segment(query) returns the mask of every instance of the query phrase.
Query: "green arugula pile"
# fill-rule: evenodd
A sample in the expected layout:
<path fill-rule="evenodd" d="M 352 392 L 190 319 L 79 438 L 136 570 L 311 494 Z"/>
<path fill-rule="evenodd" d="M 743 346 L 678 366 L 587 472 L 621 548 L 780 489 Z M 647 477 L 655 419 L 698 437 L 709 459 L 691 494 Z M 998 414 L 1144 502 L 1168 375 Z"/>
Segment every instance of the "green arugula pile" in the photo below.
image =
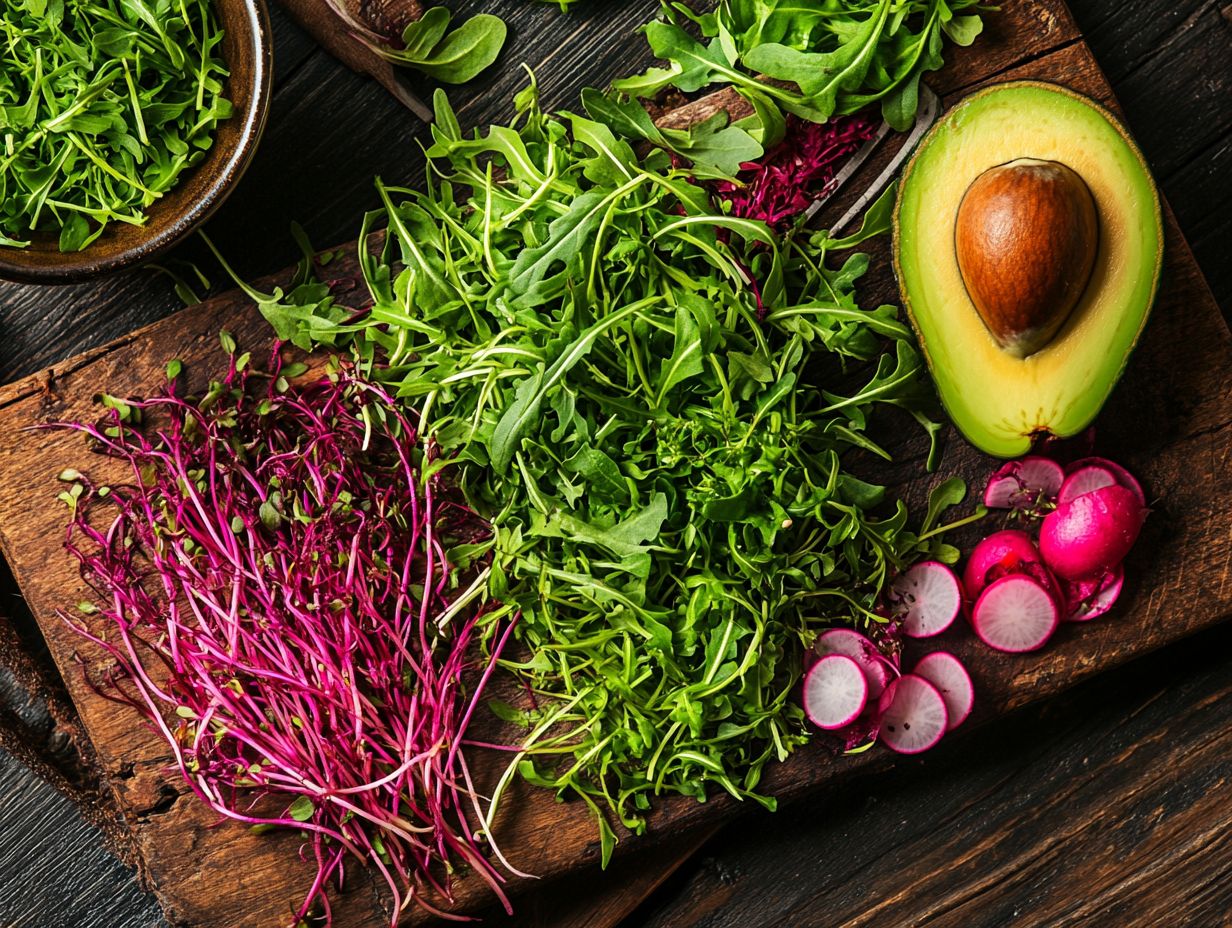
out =
<path fill-rule="evenodd" d="M 178 182 L 183 172 L 199 162 L 211 145 L 217 123 L 231 115 L 232 106 L 222 93 L 227 71 L 218 51 L 223 36 L 209 0 L 8 0 L 0 22 L 0 245 L 24 247 L 33 231 L 58 234 L 61 251 L 78 251 L 92 242 L 110 222 L 143 223 L 145 209 Z"/>
<path fill-rule="evenodd" d="M 685 3 L 664 1 L 662 18 L 645 26 L 651 49 L 669 64 L 614 83 L 613 88 L 635 98 L 651 97 L 670 87 L 686 93 L 730 84 L 763 114 L 775 108 L 817 122 L 879 104 L 886 121 L 897 130 L 908 128 L 917 107 L 919 83 L 923 73 L 941 68 L 944 36 L 959 45 L 970 45 L 982 29 L 978 11 L 991 8 L 978 0 L 721 0 L 714 12 L 698 13 Z M 690 23 L 702 34 L 700 40 L 687 27 Z"/>
<path fill-rule="evenodd" d="M 482 134 L 465 135 L 440 91 L 424 190 L 378 187 L 385 208 L 365 218 L 360 259 L 371 306 L 359 319 L 304 276 L 291 294 L 254 295 L 279 336 L 305 348 L 352 342 L 363 363 L 417 411 L 423 432 L 434 435 L 471 505 L 495 526 L 495 540 L 450 551 L 452 560 L 487 565 L 474 593 L 518 607 L 524 659 L 504 662 L 535 694 L 525 705 L 495 705 L 501 716 L 527 727 L 527 751 L 514 768 L 533 783 L 581 796 L 597 814 L 607 855 L 614 837 L 601 808 L 639 830 L 654 793 L 673 792 L 703 799 L 713 786 L 772 805 L 757 789 L 764 767 L 808 739 L 793 692 L 802 670 L 802 652 L 820 627 L 877 622 L 878 595 L 893 572 L 924 555 L 952 561 L 958 553 L 938 539 L 940 510 L 963 497 L 961 484 L 944 483 L 923 528 L 911 531 L 906 508 L 849 470 L 853 459 L 889 456 L 869 432 L 878 408 L 898 406 L 933 434 L 932 397 L 918 352 L 893 306 L 859 307 L 854 287 L 870 262 L 864 254 L 835 255 L 888 228 L 890 195 L 871 208 L 861 231 L 841 241 L 801 230 L 779 238 L 762 223 L 725 215 L 693 173 L 657 148 L 642 157 L 605 123 L 576 114 L 541 112 L 533 84 L 519 96 L 516 120 Z M 372 232 L 386 225 L 384 246 L 372 252 Z"/>

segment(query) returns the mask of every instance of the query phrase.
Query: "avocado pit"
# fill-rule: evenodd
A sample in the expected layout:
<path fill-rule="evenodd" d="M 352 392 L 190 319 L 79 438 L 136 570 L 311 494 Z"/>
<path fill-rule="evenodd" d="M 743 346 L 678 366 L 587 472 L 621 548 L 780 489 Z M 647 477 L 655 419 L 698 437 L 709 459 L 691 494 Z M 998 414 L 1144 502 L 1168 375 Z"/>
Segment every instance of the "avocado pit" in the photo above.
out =
<path fill-rule="evenodd" d="M 983 322 L 1002 349 L 1014 357 L 1025 358 L 1046 346 L 1062 327 L 1081 298 L 1092 275 L 1098 248 L 1098 219 L 1094 200 L 1084 180 L 1068 166 L 1057 162 L 1022 158 L 991 168 L 975 179 L 964 195 L 957 212 L 954 241 L 956 257 L 964 286 Z"/>

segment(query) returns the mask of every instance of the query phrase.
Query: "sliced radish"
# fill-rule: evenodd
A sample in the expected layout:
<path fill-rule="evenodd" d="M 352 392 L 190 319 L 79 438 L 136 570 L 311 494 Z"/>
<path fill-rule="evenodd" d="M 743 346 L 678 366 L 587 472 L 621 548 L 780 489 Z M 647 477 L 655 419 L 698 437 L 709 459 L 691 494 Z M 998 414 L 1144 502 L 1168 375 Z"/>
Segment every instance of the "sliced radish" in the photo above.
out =
<path fill-rule="evenodd" d="M 1063 606 L 1066 598 L 1060 582 L 1043 562 L 1023 561 L 1012 568 L 999 566 L 992 568 L 986 576 L 986 584 L 990 585 L 997 580 L 1012 574 L 1024 574 L 1039 583 L 1058 604 L 1059 608 Z"/>
<path fill-rule="evenodd" d="M 1124 580 L 1124 572 L 1120 564 L 1096 580 L 1065 581 L 1066 607 L 1065 620 L 1073 622 L 1085 622 L 1105 614 L 1114 605 L 1122 589 Z"/>
<path fill-rule="evenodd" d="M 880 699 L 879 707 L 884 706 L 879 729 L 879 739 L 897 753 L 914 754 L 932 748 L 941 738 L 948 728 L 948 715 L 945 701 L 935 686 L 918 675 L 908 674 L 893 682 Z"/>
<path fill-rule="evenodd" d="M 864 672 L 868 685 L 868 699 L 873 700 L 878 699 L 896 672 L 893 662 L 882 654 L 868 637 L 851 628 L 835 628 L 822 633 L 817 639 L 815 645 L 816 652 L 822 655 L 839 654 L 854 660 Z"/>
<path fill-rule="evenodd" d="M 953 622 L 961 609 L 962 591 L 957 578 L 949 567 L 937 561 L 925 561 L 916 564 L 894 580 L 890 587 L 889 598 L 901 620 L 904 634 L 913 638 L 932 637 L 946 630 Z"/>
<path fill-rule="evenodd" d="M 1058 494 L 1057 501 L 1059 505 L 1064 504 L 1082 495 L 1107 486 L 1113 486 L 1119 483 L 1115 474 L 1103 466 L 1095 465 L 1089 465 L 1073 471 L 1067 476 Z"/>
<path fill-rule="evenodd" d="M 1046 643 L 1058 626 L 1060 619 L 1060 611 L 1054 598 L 1040 582 L 1025 574 L 1011 574 L 991 583 L 981 594 L 972 611 L 971 621 L 977 636 L 986 644 L 995 649 L 1011 653 L 1020 653 L 1038 649 Z"/>
<path fill-rule="evenodd" d="M 804 680 L 803 699 L 805 711 L 810 720 L 820 728 L 828 730 L 841 728 L 855 721 L 863 710 L 868 700 L 868 682 L 859 664 L 845 655 L 829 654 L 820 658 L 807 673 Z"/>
<path fill-rule="evenodd" d="M 990 578 L 990 573 L 998 570 L 997 576 L 1018 571 L 1022 563 L 1041 563 L 1042 558 L 1035 544 L 1025 531 L 1011 529 L 996 532 L 982 539 L 972 550 L 963 573 L 963 586 L 967 599 L 974 601 L 995 576 Z"/>
<path fill-rule="evenodd" d="M 970 676 L 961 661 L 951 653 L 944 651 L 937 651 L 926 655 L 917 662 L 911 674 L 921 677 L 936 688 L 944 700 L 948 718 L 948 731 L 956 728 L 969 716 L 974 704 L 974 687 Z"/>
<path fill-rule="evenodd" d="M 1037 456 L 1029 456 L 1006 464 L 993 474 L 986 487 L 984 499 L 986 507 L 1001 509 L 1029 509 L 1041 501 L 1050 501 L 1054 499 L 1064 479 L 1064 472 L 1060 465 L 1050 459 Z"/>
<path fill-rule="evenodd" d="M 1113 474 L 1118 484 L 1130 490 L 1135 494 L 1142 505 L 1146 506 L 1146 498 L 1140 482 L 1127 469 L 1113 461 L 1100 457 L 1088 457 L 1072 462 L 1067 468 L 1067 472 L 1071 474 L 1084 467 L 1093 466 L 1101 467 Z"/>

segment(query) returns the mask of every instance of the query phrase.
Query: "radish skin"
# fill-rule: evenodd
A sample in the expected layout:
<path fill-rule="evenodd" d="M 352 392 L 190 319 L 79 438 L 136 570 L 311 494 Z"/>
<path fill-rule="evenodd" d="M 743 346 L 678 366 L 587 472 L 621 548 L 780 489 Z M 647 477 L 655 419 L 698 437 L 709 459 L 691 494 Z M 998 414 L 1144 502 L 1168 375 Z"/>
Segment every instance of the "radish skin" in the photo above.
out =
<path fill-rule="evenodd" d="M 949 567 L 937 561 L 925 561 L 916 564 L 894 580 L 890 589 L 889 598 L 896 614 L 901 617 L 903 633 L 912 638 L 924 638 L 936 636 L 949 628 L 961 610 L 962 590 L 957 578 Z"/>
<path fill-rule="evenodd" d="M 903 754 L 917 754 L 936 745 L 948 729 L 949 719 L 945 701 L 936 687 L 918 675 L 906 674 L 889 686 L 878 704 L 882 714 L 879 729 L 879 738 L 890 749 Z"/>
<path fill-rule="evenodd" d="M 1022 563 L 1042 563 L 1042 558 L 1035 543 L 1025 531 L 1011 529 L 996 532 L 982 539 L 972 550 L 963 573 L 963 586 L 967 600 L 974 601 L 990 582 L 989 573 L 998 568 L 1001 575 L 1018 571 Z"/>
<path fill-rule="evenodd" d="M 1042 521 L 1039 548 L 1045 564 L 1060 577 L 1067 580 L 1080 580 L 1098 577 L 1118 565 L 1132 547 L 1148 513 L 1131 489 L 1116 485 L 1092 491 L 1059 506 Z"/>
<path fill-rule="evenodd" d="M 824 730 L 842 729 L 856 720 L 864 709 L 868 700 L 868 681 L 859 664 L 847 656 L 836 654 L 829 654 L 820 658 L 809 671 L 804 680 L 803 699 L 806 716 L 818 727 Z"/>
<path fill-rule="evenodd" d="M 953 730 L 968 718 L 974 705 L 974 688 L 970 675 L 960 660 L 948 651 L 937 651 L 926 655 L 918 661 L 912 672 L 932 684 L 941 695 L 946 705 L 948 721 L 947 730 Z"/>
<path fill-rule="evenodd" d="M 977 636 L 990 647 L 1008 653 L 1022 653 L 1040 649 L 1049 639 L 1060 623 L 1060 610 L 1054 595 L 1039 582 L 1026 574 L 1011 574 L 993 582 L 983 591 L 972 610 L 971 621 Z"/>

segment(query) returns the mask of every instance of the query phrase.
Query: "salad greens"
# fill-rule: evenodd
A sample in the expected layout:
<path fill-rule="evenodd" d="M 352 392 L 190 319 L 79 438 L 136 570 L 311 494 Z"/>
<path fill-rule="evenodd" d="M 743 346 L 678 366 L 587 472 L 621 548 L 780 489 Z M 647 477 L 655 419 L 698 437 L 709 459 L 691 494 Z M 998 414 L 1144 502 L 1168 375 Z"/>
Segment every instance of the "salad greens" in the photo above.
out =
<path fill-rule="evenodd" d="M 653 52 L 669 64 L 613 83 L 615 90 L 636 98 L 651 97 L 670 87 L 687 93 L 729 84 L 761 110 L 771 107 L 817 122 L 878 104 L 886 121 L 899 131 L 909 127 L 917 106 L 921 75 L 942 66 L 943 37 L 963 46 L 972 43 L 983 27 L 978 12 L 991 8 L 979 0 L 819 0 L 803 4 L 795 0 L 721 0 L 715 10 L 701 14 L 683 2 L 664 0 L 661 18 L 644 27 Z"/>
<path fill-rule="evenodd" d="M 222 95 L 227 69 L 218 51 L 224 35 L 207 0 L 10 0 L 0 16 L 0 244 L 24 248 L 32 232 L 58 233 L 61 252 L 85 248 L 113 221 L 142 224 L 145 209 L 178 182 L 183 172 L 198 163 L 209 149 L 218 122 L 231 116 L 231 103 Z"/>
<path fill-rule="evenodd" d="M 713 787 L 773 805 L 757 788 L 765 765 L 808 739 L 794 698 L 805 646 L 826 625 L 879 623 L 878 598 L 890 575 L 924 554 L 952 562 L 958 553 L 940 541 L 940 511 L 962 497 L 961 484 L 943 483 L 924 529 L 911 531 L 905 506 L 855 473 L 856 461 L 889 457 L 872 428 L 894 406 L 935 434 L 932 394 L 912 337 L 892 306 L 860 308 L 854 290 L 870 259 L 836 251 L 886 229 L 888 195 L 871 209 L 864 228 L 843 243 L 801 229 L 779 237 L 761 222 L 725 214 L 709 188 L 659 148 L 643 156 L 606 124 L 579 114 L 543 112 L 533 84 L 518 96 L 513 124 L 466 135 L 440 91 L 423 190 L 377 186 L 384 208 L 365 217 L 359 258 L 372 307 L 358 317 L 302 274 L 291 294 L 254 294 L 279 337 L 306 348 L 352 341 L 363 366 L 415 409 L 420 432 L 435 438 L 470 506 L 493 523 L 494 539 L 453 548 L 451 560 L 482 565 L 486 595 L 520 609 L 520 651 L 502 661 L 534 694 L 524 705 L 493 704 L 499 715 L 527 727 L 526 750 L 508 773 L 581 798 L 597 813 L 606 858 L 615 836 L 600 809 L 611 809 L 628 828 L 641 829 L 653 795 L 670 791 L 703 799 Z"/>
<path fill-rule="evenodd" d="M 390 62 L 417 70 L 442 83 L 461 84 L 470 81 L 494 62 L 503 48 L 507 34 L 507 26 L 499 16 L 484 13 L 472 16 L 450 31 L 452 15 L 447 8 L 438 6 L 427 9 L 421 18 L 406 24 L 398 43 L 356 18 L 343 0 L 325 0 L 328 4 L 347 25 L 356 38 L 374 52 Z"/>

